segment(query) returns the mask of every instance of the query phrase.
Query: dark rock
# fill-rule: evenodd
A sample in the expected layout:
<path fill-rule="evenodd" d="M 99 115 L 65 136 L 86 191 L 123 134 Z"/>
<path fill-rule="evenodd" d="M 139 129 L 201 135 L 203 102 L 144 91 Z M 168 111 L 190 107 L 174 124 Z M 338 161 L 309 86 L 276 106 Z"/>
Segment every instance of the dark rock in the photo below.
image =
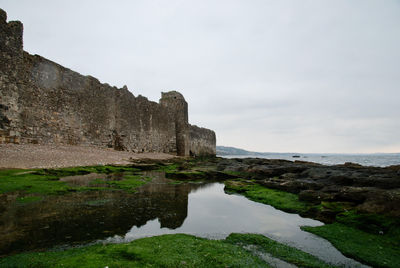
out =
<path fill-rule="evenodd" d="M 366 199 L 367 194 L 370 189 L 368 189 L 357 187 L 345 187 L 337 189 L 339 190 L 336 194 L 334 198 L 334 201 L 350 202 L 354 203 L 359 204 L 363 203 Z"/>
<path fill-rule="evenodd" d="M 349 186 L 353 185 L 354 181 L 354 179 L 350 177 L 345 176 L 341 175 L 343 176 L 330 176 L 330 179 L 334 184 L 338 185 Z"/>
<path fill-rule="evenodd" d="M 305 170 L 306 169 L 305 167 L 295 166 L 288 166 L 264 165 L 266 164 L 258 166 L 254 166 L 248 169 L 247 172 L 253 173 L 259 175 L 258 177 L 274 177 L 282 175 L 288 173 L 299 173 Z"/>
<path fill-rule="evenodd" d="M 331 194 L 325 193 L 320 191 L 308 190 L 304 190 L 299 193 L 299 200 L 304 201 L 310 202 L 312 203 L 319 204 L 323 201 L 332 201 L 334 200 L 334 196 Z"/>

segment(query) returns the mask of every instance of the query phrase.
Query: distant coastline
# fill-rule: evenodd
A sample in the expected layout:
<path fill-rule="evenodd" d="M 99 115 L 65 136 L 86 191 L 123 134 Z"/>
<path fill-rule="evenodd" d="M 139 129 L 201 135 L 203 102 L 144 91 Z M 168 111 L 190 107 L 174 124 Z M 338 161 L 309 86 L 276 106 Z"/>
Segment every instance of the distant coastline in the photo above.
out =
<path fill-rule="evenodd" d="M 343 164 L 347 162 L 351 162 L 365 166 L 372 166 L 383 167 L 395 165 L 400 165 L 400 153 L 385 153 L 363 154 L 348 154 L 328 153 L 324 154 L 312 153 L 295 153 L 297 152 L 289 153 L 263 152 L 253 152 L 238 148 L 225 146 L 217 146 L 217 156 L 228 158 L 256 158 L 279 159 L 294 161 L 302 161 L 313 162 L 328 165 L 334 165 Z"/>

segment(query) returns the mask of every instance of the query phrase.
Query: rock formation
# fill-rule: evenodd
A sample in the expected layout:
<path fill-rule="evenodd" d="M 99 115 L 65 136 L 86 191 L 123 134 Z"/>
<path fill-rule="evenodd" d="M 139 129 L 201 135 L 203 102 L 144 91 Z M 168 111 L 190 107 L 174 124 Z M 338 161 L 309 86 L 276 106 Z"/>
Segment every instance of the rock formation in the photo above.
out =
<path fill-rule="evenodd" d="M 159 103 L 153 102 L 142 96 L 135 97 L 125 86 L 120 89 L 99 82 L 96 78 L 89 76 L 84 76 L 38 55 L 31 55 L 23 50 L 23 24 L 18 21 L 7 22 L 7 13 L 0 9 L 0 143 L 26 143 L 51 144 L 91 145 L 138 152 L 157 152 L 176 153 L 182 156 L 195 155 L 215 155 L 216 142 L 215 133 L 210 130 L 193 126 L 188 123 L 188 108 L 187 103 L 181 94 L 175 91 L 163 93 Z"/>

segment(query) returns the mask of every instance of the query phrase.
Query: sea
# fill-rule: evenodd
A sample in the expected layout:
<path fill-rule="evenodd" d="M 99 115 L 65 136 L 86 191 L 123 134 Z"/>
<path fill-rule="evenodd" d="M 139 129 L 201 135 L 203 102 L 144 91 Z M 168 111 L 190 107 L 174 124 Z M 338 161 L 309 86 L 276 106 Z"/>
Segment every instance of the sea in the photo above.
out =
<path fill-rule="evenodd" d="M 359 164 L 364 166 L 368 166 L 385 167 L 395 165 L 400 165 L 400 153 L 386 154 L 388 153 L 366 154 L 314 154 L 306 153 L 308 154 L 292 153 L 257 153 L 259 154 L 237 155 L 219 155 L 219 157 L 228 158 L 256 158 L 277 159 L 281 159 L 293 161 L 302 161 L 313 162 L 326 165 L 336 165 L 343 164 L 349 162 Z"/>

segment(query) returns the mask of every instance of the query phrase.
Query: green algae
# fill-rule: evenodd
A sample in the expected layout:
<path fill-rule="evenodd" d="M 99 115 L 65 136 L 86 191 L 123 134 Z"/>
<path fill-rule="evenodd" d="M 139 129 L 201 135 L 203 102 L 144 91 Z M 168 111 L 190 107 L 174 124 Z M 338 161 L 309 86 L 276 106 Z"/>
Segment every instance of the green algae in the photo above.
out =
<path fill-rule="evenodd" d="M 245 196 L 251 200 L 257 202 L 270 205 L 278 209 L 282 210 L 286 212 L 295 213 L 301 213 L 306 212 L 310 209 L 311 205 L 307 203 L 303 202 L 299 200 L 298 195 L 278 190 L 272 189 L 267 188 L 249 181 L 240 180 L 238 181 L 225 181 L 225 191 L 229 193 L 239 193 Z"/>
<path fill-rule="evenodd" d="M 260 252 L 266 253 L 289 263 L 302 267 L 334 267 L 311 255 L 289 246 L 280 243 L 258 234 L 231 234 L 224 240 L 210 240 L 184 234 L 175 234 L 173 235 L 165 235 L 139 239 L 129 243 L 121 244 L 100 244 L 64 250 L 40 252 L 24 253 L 0 259 L 0 267 L 68 267 L 112 267 L 270 267 L 270 265 L 258 257 Z M 253 245 L 257 251 L 248 248 Z"/>
<path fill-rule="evenodd" d="M 55 175 L 46 175 L 38 174 L 37 171 L 32 170 L 28 171 L 24 170 L 0 170 L 0 193 L 6 193 L 13 192 L 22 191 L 28 194 L 35 193 L 47 195 L 52 194 L 66 193 L 70 188 L 66 183 L 58 180 L 59 178 Z"/>
<path fill-rule="evenodd" d="M 353 227 L 350 227 L 340 223 L 335 223 L 316 227 L 302 227 L 302 229 L 322 237 L 329 241 L 340 251 L 346 256 L 353 258 L 359 261 L 370 265 L 374 267 L 400 267 L 400 243 L 398 237 L 389 234 L 383 235 L 371 234 Z"/>
<path fill-rule="evenodd" d="M 164 171 L 166 172 L 171 171 L 175 171 L 179 168 L 179 164 L 175 163 L 174 164 L 162 165 L 158 165 L 158 166 L 157 170 L 160 171 Z"/>
<path fill-rule="evenodd" d="M 121 166 L 106 165 L 102 166 L 93 166 L 75 167 L 55 169 L 40 169 L 35 171 L 34 173 L 40 175 L 51 175 L 55 176 L 59 178 L 68 176 L 83 175 L 92 173 L 107 174 L 115 173 L 130 172 L 137 172 L 142 170 L 135 167 L 125 166 Z"/>
<path fill-rule="evenodd" d="M 66 194 L 69 192 L 80 191 L 103 190 L 108 190 L 112 189 L 117 190 L 133 191 L 138 187 L 150 181 L 151 179 L 138 174 L 139 169 L 127 166 L 95 166 L 91 167 L 83 167 L 56 169 L 33 169 L 29 170 L 13 169 L 4 169 L 0 170 L 0 193 L 18 193 L 23 196 L 17 200 L 21 203 L 34 201 L 40 197 L 25 197 L 25 196 L 40 195 L 44 196 L 58 194 Z M 117 180 L 105 181 L 99 178 L 90 183 L 91 186 L 83 186 L 71 185 L 64 181 L 61 181 L 60 178 L 68 176 L 86 175 L 91 173 L 106 174 L 112 174 L 116 173 L 121 174 L 121 180 Z"/>
<path fill-rule="evenodd" d="M 150 181 L 151 181 L 151 178 L 146 177 L 139 175 L 125 175 L 122 180 L 117 180 L 107 181 L 106 183 L 114 188 L 116 188 L 132 192 L 133 191 L 137 188 L 145 184 Z"/>
<path fill-rule="evenodd" d="M 222 240 L 209 240 L 189 235 L 181 234 L 175 234 L 139 239 L 127 244 L 117 244 L 99 245 L 70 249 L 63 251 L 52 251 L 36 253 L 24 253 L 13 256 L 0 259 L 0 267 L 6 267 L 108 267 L 221 267 L 271 267 L 257 257 L 240 247 Z"/>

